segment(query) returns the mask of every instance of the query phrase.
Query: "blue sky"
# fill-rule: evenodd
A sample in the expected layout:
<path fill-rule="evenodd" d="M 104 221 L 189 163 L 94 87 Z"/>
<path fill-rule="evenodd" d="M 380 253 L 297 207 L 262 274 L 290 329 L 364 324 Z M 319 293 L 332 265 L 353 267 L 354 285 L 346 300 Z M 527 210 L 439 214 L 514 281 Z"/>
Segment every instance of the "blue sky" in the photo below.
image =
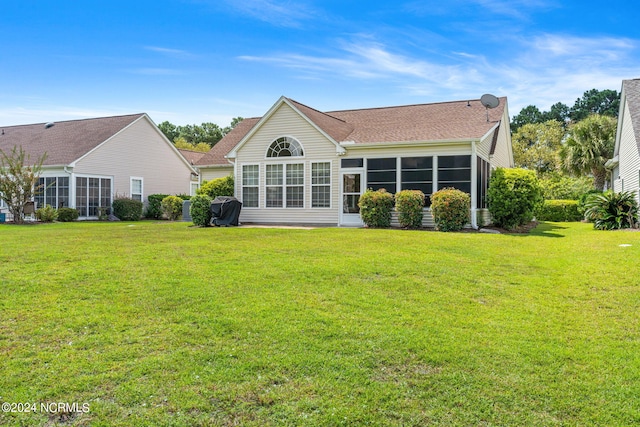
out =
<path fill-rule="evenodd" d="M 215 0 L 144 0 L 81 2 L 76 0 L 38 1 L 4 1 L 0 29 L 0 126 L 145 112 L 157 123 L 168 120 L 177 125 L 213 122 L 225 127 L 235 116 L 262 116 L 282 94 L 322 111 L 473 99 L 487 93 L 508 97 L 511 116 L 531 103 L 543 110 L 559 101 L 570 105 L 591 88 L 620 90 L 622 79 L 640 78 L 640 5 L 637 0 L 579 1 L 523 0 L 356 1 Z"/>

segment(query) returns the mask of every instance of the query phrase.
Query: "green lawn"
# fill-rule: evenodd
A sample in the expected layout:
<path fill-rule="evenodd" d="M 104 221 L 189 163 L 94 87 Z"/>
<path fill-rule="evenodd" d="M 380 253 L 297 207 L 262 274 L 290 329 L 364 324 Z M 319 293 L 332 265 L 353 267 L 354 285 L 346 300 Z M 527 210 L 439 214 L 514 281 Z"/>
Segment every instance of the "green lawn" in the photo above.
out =
<path fill-rule="evenodd" d="M 190 228 L 188 223 L 82 223 L 0 227 L 0 402 L 40 402 L 88 403 L 88 412 L 40 411 L 33 413 L 0 412 L 0 425 L 185 426 L 292 426 L 377 425 L 382 426 L 639 425 L 640 417 L 640 233 L 594 231 L 589 224 L 544 223 L 527 236 L 360 229 L 310 229 Z"/>

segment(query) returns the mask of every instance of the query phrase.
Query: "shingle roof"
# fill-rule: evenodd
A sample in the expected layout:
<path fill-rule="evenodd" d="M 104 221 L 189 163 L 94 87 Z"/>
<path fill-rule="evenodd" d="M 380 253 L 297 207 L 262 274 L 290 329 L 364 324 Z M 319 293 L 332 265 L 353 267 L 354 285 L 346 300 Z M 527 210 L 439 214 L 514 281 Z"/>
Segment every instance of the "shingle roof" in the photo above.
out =
<path fill-rule="evenodd" d="M 208 152 L 195 163 L 196 166 L 204 166 L 221 165 L 231 166 L 227 159 L 224 156 L 228 154 L 253 127 L 261 118 L 246 118 L 239 123 L 227 134 Z"/>
<path fill-rule="evenodd" d="M 206 154 L 206 152 L 200 152 L 184 149 L 178 149 L 178 150 L 182 155 L 189 163 L 193 165 L 194 164 Z"/>
<path fill-rule="evenodd" d="M 0 149 L 7 153 L 17 146 L 22 146 L 23 150 L 30 155 L 32 162 L 40 157 L 46 152 L 47 156 L 43 165 L 68 165 L 81 157 L 144 115 L 144 113 L 138 114 L 88 119 L 55 122 L 53 126 L 47 128 L 44 123 L 13 126 L 0 126 Z"/>
<path fill-rule="evenodd" d="M 633 129 L 639 153 L 640 153 L 640 79 L 634 79 L 632 80 L 623 80 L 623 90 L 625 94 L 630 115 Z"/>
<path fill-rule="evenodd" d="M 357 144 L 394 143 L 407 143 L 439 141 L 476 140 L 486 135 L 502 118 L 507 102 L 507 97 L 501 97 L 497 108 L 486 110 L 480 100 L 471 100 L 389 107 L 321 112 L 289 98 L 284 98 L 302 114 L 338 143 L 352 141 Z M 224 157 L 244 138 L 261 118 L 246 119 L 214 146 L 211 151 L 195 164 L 200 166 L 217 165 L 229 165 Z"/>

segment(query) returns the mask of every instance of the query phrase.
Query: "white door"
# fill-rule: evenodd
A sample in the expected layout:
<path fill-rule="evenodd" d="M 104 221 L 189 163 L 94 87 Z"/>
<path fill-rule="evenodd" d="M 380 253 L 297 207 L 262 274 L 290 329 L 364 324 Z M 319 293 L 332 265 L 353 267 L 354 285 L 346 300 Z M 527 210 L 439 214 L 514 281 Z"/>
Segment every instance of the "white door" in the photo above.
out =
<path fill-rule="evenodd" d="M 341 172 L 341 194 L 340 223 L 341 226 L 364 226 L 360 216 L 358 203 L 360 197 L 364 190 L 364 179 L 362 170 L 358 170 L 350 171 L 346 170 Z"/>

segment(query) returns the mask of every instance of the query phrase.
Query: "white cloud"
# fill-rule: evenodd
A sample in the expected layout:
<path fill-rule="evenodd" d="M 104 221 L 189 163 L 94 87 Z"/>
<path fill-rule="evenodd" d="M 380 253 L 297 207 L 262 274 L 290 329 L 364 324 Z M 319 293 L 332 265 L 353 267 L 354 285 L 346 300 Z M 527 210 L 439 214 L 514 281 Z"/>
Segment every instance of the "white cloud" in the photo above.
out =
<path fill-rule="evenodd" d="M 228 0 L 226 3 L 231 7 L 244 15 L 281 27 L 297 27 L 301 26 L 302 22 L 312 19 L 318 15 L 318 11 L 301 1 L 257 0 Z"/>
<path fill-rule="evenodd" d="M 161 54 L 165 56 L 181 59 L 187 59 L 196 56 L 187 51 L 183 50 L 163 47 L 155 46 L 145 46 L 144 49 Z"/>

